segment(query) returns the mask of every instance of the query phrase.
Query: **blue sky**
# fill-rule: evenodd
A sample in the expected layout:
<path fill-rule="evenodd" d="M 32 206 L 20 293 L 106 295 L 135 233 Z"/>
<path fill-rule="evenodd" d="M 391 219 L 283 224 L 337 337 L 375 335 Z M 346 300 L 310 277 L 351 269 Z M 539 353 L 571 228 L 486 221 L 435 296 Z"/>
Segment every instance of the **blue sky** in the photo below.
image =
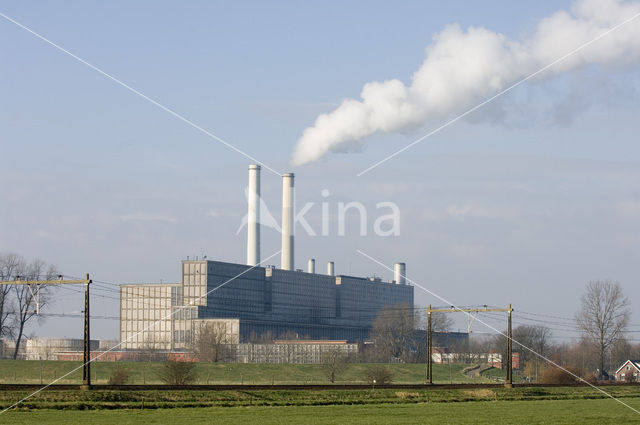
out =
<path fill-rule="evenodd" d="M 298 202 L 321 202 L 321 189 L 330 189 L 330 201 L 359 201 L 373 208 L 380 201 L 395 201 L 402 210 L 402 234 L 394 238 L 359 237 L 354 230 L 346 237 L 298 238 L 296 255 L 299 268 L 308 257 L 337 260 L 337 273 L 391 275 L 356 252 L 365 247 L 385 264 L 406 260 L 409 277 L 459 304 L 512 304 L 521 310 L 571 316 L 578 306 L 580 293 L 588 279 L 609 278 L 620 281 L 634 306 L 640 301 L 637 266 L 640 261 L 640 150 L 637 143 L 640 73 L 636 64 L 619 67 L 591 66 L 523 86 L 361 178 L 354 175 L 432 128 L 427 125 L 402 134 L 377 134 L 368 138 L 363 153 L 331 154 L 323 161 L 295 168 Z M 28 258 L 39 257 L 56 264 L 69 276 L 90 272 L 97 279 L 113 283 L 179 280 L 179 259 L 206 253 L 210 258 L 244 262 L 245 234 L 234 234 L 245 211 L 246 159 L 4 19 L 0 19 L 0 135 L 4 197 L 0 218 L 0 251 L 18 252 Z M 0 2 L 0 11 L 280 171 L 288 170 L 293 145 L 319 114 L 333 111 L 344 98 L 357 98 L 364 83 L 397 78 L 407 83 L 424 59 L 425 49 L 446 25 L 481 26 L 516 40 L 531 32 L 539 20 L 558 10 L 571 8 L 571 2 L 345 2 L 316 5 L 288 2 Z M 79 321 L 51 318 L 31 331 L 47 336 L 79 336 Z M 279 218 L 280 181 L 264 170 L 262 191 L 275 216 Z M 70 293 L 60 297 L 51 309 L 60 313 L 80 310 L 80 298 Z M 116 337 L 117 321 L 96 321 L 96 337 Z M 264 231 L 263 258 L 278 250 L 278 235 Z M 104 297 L 93 311 L 109 316 L 117 313 L 117 301 Z M 442 303 L 416 290 L 419 305 Z"/>

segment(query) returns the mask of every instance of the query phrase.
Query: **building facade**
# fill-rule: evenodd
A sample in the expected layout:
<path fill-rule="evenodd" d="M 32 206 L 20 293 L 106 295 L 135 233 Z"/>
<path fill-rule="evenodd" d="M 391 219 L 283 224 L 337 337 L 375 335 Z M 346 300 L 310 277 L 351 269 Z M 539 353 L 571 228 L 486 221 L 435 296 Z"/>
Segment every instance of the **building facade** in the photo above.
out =
<path fill-rule="evenodd" d="M 31 338 L 26 341 L 26 347 L 25 356 L 26 360 L 57 360 L 57 353 L 63 351 L 83 351 L 84 343 L 83 339 L 57 338 Z M 90 340 L 90 346 L 91 350 L 98 350 L 100 343 L 98 340 Z"/>
<path fill-rule="evenodd" d="M 132 284 L 120 285 L 120 339 L 124 349 L 188 350 L 194 335 L 194 323 L 200 320 L 217 319 L 237 319 L 237 338 L 240 343 L 264 337 L 274 339 L 284 335 L 291 339 L 363 341 L 369 337 L 372 322 L 382 307 L 403 304 L 413 306 L 414 295 L 412 285 L 384 282 L 377 278 L 364 278 L 348 276 L 335 276 L 278 269 L 274 267 L 253 267 L 241 264 L 204 260 L 182 261 L 182 284 Z"/>
<path fill-rule="evenodd" d="M 358 355 L 359 343 L 349 343 L 346 341 L 309 341 L 301 340 L 299 341 L 277 341 L 271 344 L 256 344 L 252 343 L 238 344 L 235 348 L 235 361 L 242 363 L 285 363 L 308 364 L 316 364 L 323 363 L 330 354 L 337 353 L 345 358 Z"/>
<path fill-rule="evenodd" d="M 180 304 L 182 299 L 181 292 L 183 287 L 179 284 L 137 284 L 133 285 L 120 285 L 120 334 L 121 348 L 128 349 L 159 350 L 168 350 L 172 348 L 172 332 L 174 326 L 172 316 L 173 307 Z"/>
<path fill-rule="evenodd" d="M 628 360 L 624 363 L 616 370 L 615 375 L 615 380 L 623 382 L 639 382 L 640 370 L 640 360 Z"/>

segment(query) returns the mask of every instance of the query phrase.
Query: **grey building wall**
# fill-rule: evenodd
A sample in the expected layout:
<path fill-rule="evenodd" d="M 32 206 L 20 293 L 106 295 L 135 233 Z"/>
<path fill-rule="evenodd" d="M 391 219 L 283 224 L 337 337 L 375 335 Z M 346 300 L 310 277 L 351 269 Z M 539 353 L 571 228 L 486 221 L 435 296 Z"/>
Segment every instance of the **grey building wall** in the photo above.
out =
<path fill-rule="evenodd" d="M 81 339 L 57 338 L 31 338 L 26 341 L 26 345 L 25 356 L 26 360 L 57 360 L 57 353 L 63 351 L 83 351 L 84 347 L 84 341 Z M 95 340 L 90 340 L 90 346 L 91 350 L 97 350 L 101 341 Z"/>
<path fill-rule="evenodd" d="M 172 339 L 174 322 L 172 314 L 172 308 L 183 303 L 181 293 L 183 287 L 179 284 L 129 284 L 120 286 L 120 339 L 122 349 L 168 350 L 172 349 Z"/>
<path fill-rule="evenodd" d="M 345 357 L 358 354 L 358 343 L 328 342 L 329 343 L 308 342 L 286 343 L 268 344 L 255 344 L 249 343 L 239 344 L 235 346 L 235 361 L 242 363 L 287 363 L 310 364 L 317 364 L 325 361 L 326 355 L 332 351 L 336 351 Z"/>
<path fill-rule="evenodd" d="M 198 308 L 198 317 L 236 317 L 240 319 L 240 341 L 248 341 L 252 335 L 259 335 L 270 332 L 274 338 L 286 332 L 313 339 L 330 339 L 360 341 L 368 338 L 372 321 L 382 307 L 403 304 L 413 305 L 413 287 L 408 285 L 397 285 L 383 281 L 347 276 L 332 276 L 271 268 L 256 267 L 252 269 L 245 265 L 212 261 L 203 261 L 206 265 L 206 289 L 209 293 L 206 305 Z M 194 278 L 185 276 L 186 281 Z"/>
<path fill-rule="evenodd" d="M 274 339 L 285 333 L 300 338 L 363 341 L 369 337 L 372 322 L 382 307 L 403 304 L 414 305 L 413 286 L 399 285 L 374 279 L 345 276 L 334 276 L 285 270 L 206 260 L 182 261 L 182 284 L 133 284 L 121 286 L 120 336 L 124 349 L 140 349 L 151 344 L 160 349 L 176 349 L 175 340 L 182 344 L 188 340 L 191 327 L 187 321 L 195 319 L 226 318 L 239 319 L 239 340 L 244 343 L 267 333 Z M 166 317 L 171 312 L 175 313 L 168 319 L 137 336 L 136 333 L 146 328 L 155 320 Z"/>
<path fill-rule="evenodd" d="M 15 350 L 16 342 L 15 340 L 1 338 L 0 341 L 0 358 L 8 358 L 6 359 L 12 358 Z M 20 343 L 17 359 L 24 359 L 26 350 L 26 338 L 23 338 Z"/>

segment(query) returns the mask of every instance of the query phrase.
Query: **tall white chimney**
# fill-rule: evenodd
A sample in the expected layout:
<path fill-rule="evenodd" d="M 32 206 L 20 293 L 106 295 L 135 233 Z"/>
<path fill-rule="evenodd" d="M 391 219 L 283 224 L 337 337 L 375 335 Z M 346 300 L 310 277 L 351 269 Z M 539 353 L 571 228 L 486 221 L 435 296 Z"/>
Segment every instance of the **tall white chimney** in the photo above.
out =
<path fill-rule="evenodd" d="M 282 238 L 281 261 L 281 268 L 284 270 L 294 270 L 294 227 L 293 223 L 294 205 L 294 173 L 287 173 L 282 176 L 283 180 L 282 217 Z"/>
<path fill-rule="evenodd" d="M 315 273 L 315 259 L 309 259 L 308 262 L 308 268 L 307 272 L 312 274 Z"/>
<path fill-rule="evenodd" d="M 394 268 L 394 280 L 396 284 L 402 284 L 402 285 L 406 284 L 406 264 L 404 263 L 395 263 Z"/>
<path fill-rule="evenodd" d="M 247 234 L 247 265 L 254 266 L 260 264 L 260 220 L 259 216 L 260 212 L 260 165 L 252 164 L 249 168 L 248 199 L 248 211 Z"/>
<path fill-rule="evenodd" d="M 334 263 L 333 261 L 329 261 L 327 264 L 327 275 L 332 276 L 334 276 Z"/>

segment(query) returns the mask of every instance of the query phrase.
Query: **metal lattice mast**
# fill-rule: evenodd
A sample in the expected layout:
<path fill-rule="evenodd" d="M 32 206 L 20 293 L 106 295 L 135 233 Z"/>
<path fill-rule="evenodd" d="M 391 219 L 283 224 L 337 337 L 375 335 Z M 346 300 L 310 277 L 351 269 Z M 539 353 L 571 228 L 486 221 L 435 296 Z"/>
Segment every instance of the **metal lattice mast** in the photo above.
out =
<path fill-rule="evenodd" d="M 90 308 L 89 286 L 92 282 L 87 272 L 85 279 L 75 280 L 64 280 L 61 275 L 59 280 L 26 280 L 4 281 L 0 281 L 0 285 L 36 285 L 36 293 L 38 292 L 37 287 L 39 285 L 51 285 L 74 284 L 85 284 L 85 290 L 84 324 L 84 334 L 83 373 L 83 388 L 87 389 L 91 389 L 90 362 L 91 355 L 90 350 Z M 39 314 L 39 306 L 36 304 L 37 314 Z"/>
<path fill-rule="evenodd" d="M 448 313 L 462 312 L 467 313 L 494 312 L 508 312 L 507 343 L 506 378 L 505 387 L 512 387 L 513 381 L 512 346 L 512 315 L 513 309 L 510 303 L 507 308 L 490 308 L 485 306 L 477 308 L 455 308 L 457 307 L 432 309 L 430 304 L 428 307 L 427 313 L 428 319 L 427 342 L 428 359 L 427 360 L 427 383 L 432 384 L 432 339 L 431 318 L 431 314 L 435 312 Z"/>

